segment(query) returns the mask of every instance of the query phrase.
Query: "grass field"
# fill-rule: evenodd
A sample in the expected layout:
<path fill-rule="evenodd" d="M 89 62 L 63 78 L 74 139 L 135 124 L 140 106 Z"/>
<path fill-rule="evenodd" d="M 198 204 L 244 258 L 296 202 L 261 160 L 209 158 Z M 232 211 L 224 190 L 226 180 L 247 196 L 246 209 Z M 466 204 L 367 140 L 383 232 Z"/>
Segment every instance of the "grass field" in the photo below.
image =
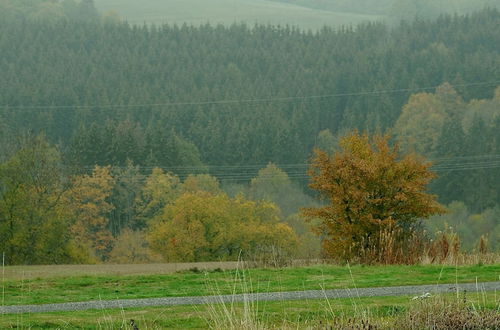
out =
<path fill-rule="evenodd" d="M 263 302 L 250 304 L 186 306 L 138 308 L 128 309 L 80 311 L 76 312 L 61 312 L 38 314 L 0 315 L 0 328 L 69 329 L 133 329 L 129 325 L 130 320 L 134 320 L 139 329 L 205 329 L 209 327 L 220 329 L 252 329 L 277 328 L 300 329 L 306 328 L 313 329 L 330 329 L 328 325 L 335 325 L 340 319 L 344 321 L 360 317 L 383 324 L 391 322 L 393 318 L 400 316 L 410 308 L 424 303 L 420 301 L 412 301 L 408 295 L 398 297 L 380 297 L 326 300 L 310 300 Z M 499 307 L 497 294 L 491 293 L 469 294 L 467 297 L 468 305 L 495 310 Z M 449 294 L 443 297 L 450 301 L 463 300 L 463 295 L 457 298 L 454 294 Z"/>
<path fill-rule="evenodd" d="M 453 267 L 447 266 L 354 266 L 350 267 L 326 265 L 277 269 L 220 270 L 214 271 L 186 271 L 168 274 L 136 275 L 92 275 L 25 279 L 24 277 L 4 279 L 2 285 L 4 305 L 40 304 L 48 303 L 141 298 L 193 296 L 238 293 L 244 293 L 250 287 L 252 292 L 268 292 L 349 288 L 356 287 L 371 287 L 425 284 L 478 282 L 496 281 L 500 279 L 500 265 L 466 266 Z M 247 284 L 243 287 L 234 284 L 242 281 Z M 6 266 L 6 273 L 11 270 Z"/>
<path fill-rule="evenodd" d="M 96 6 L 100 12 L 114 11 L 131 23 L 143 24 L 145 22 L 159 24 L 165 23 L 182 25 L 184 23 L 191 25 L 198 25 L 208 23 L 226 25 L 243 22 L 252 25 L 256 23 L 262 24 L 285 25 L 297 26 L 303 29 L 310 29 L 315 30 L 325 26 L 335 26 L 355 24 L 366 21 L 381 20 L 381 16 L 329 11 L 310 8 L 267 0 L 144 0 L 140 1 L 132 0 L 95 0 Z"/>
<path fill-rule="evenodd" d="M 77 301 L 156 297 L 211 295 L 231 293 L 263 292 L 385 286 L 496 281 L 500 279 L 500 265 L 450 266 L 345 266 L 323 265 L 277 269 L 229 269 L 236 266 L 232 263 L 196 264 L 196 270 L 193 264 L 155 265 L 32 266 L 5 267 L 2 271 L 2 300 L 4 305 L 35 304 Z M 341 322 L 368 320 L 379 325 L 391 324 L 406 316 L 412 308 L 425 306 L 423 301 L 412 301 L 410 296 L 384 297 L 285 301 L 165 307 L 156 307 L 33 314 L 0 315 L 0 328 L 43 329 L 133 329 L 129 323 L 132 318 L 139 329 L 189 328 L 204 329 L 208 327 L 219 329 L 262 329 L 277 328 L 294 329 L 301 328 L 324 329 Z M 467 294 L 467 306 L 473 306 L 498 314 L 499 298 L 496 292 L 484 292 Z M 462 302 L 466 297 L 462 293 L 445 295 L 446 300 Z M 450 310 L 450 306 L 437 301 L 429 309 Z M 440 296 L 432 299 L 445 299 Z"/>

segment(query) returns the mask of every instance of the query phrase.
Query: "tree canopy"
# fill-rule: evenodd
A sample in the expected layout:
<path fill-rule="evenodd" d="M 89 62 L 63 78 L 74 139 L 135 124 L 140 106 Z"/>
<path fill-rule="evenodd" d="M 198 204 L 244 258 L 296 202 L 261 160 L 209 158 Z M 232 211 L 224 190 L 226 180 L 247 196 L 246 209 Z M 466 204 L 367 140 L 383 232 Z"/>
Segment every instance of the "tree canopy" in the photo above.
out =
<path fill-rule="evenodd" d="M 202 191 L 194 193 L 186 192 L 172 204 L 167 206 L 164 210 L 155 220 L 149 233 L 149 241 L 153 250 L 163 255 L 167 261 L 195 261 L 218 260 L 233 260 L 241 256 L 247 260 L 263 253 L 272 255 L 274 250 L 290 255 L 298 245 L 298 238 L 291 228 L 285 223 L 279 223 L 279 209 L 273 204 L 269 202 L 254 202 L 245 200 L 241 195 L 233 199 L 222 193 L 215 195 Z"/>
<path fill-rule="evenodd" d="M 303 214 L 310 219 L 320 218 L 321 222 L 316 231 L 323 236 L 323 247 L 327 256 L 349 259 L 358 254 L 361 249 L 366 248 L 369 241 L 376 242 L 378 236 L 385 229 L 397 227 L 409 233 L 413 231 L 412 227 L 422 218 L 426 218 L 443 212 L 444 208 L 437 203 L 436 197 L 426 192 L 427 185 L 435 176 L 429 169 L 431 164 L 411 154 L 400 157 L 397 146 L 389 147 L 388 136 L 374 135 L 372 142 L 367 134 L 361 135 L 356 132 L 343 137 L 340 142 L 341 150 L 333 155 L 329 155 L 323 151 L 316 150 L 310 173 L 312 178 L 311 188 L 317 190 L 328 204 L 321 207 L 304 209 Z"/>

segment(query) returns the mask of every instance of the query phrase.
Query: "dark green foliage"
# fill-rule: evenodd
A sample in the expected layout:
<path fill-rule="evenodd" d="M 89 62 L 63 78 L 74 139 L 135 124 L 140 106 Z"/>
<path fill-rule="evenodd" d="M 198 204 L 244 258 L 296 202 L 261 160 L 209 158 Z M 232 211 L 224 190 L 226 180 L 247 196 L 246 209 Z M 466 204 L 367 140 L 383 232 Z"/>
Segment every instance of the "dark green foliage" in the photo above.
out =
<path fill-rule="evenodd" d="M 109 120 L 103 125 L 94 122 L 88 126 L 82 126 L 73 134 L 73 138 L 69 146 L 69 162 L 83 171 L 96 165 L 105 166 L 111 164 L 118 166 L 126 166 L 130 162 L 145 167 L 160 166 L 170 169 L 175 172 L 177 167 L 190 166 L 203 171 L 204 166 L 200 159 L 199 151 L 195 145 L 179 136 L 173 131 L 162 130 L 160 126 L 144 130 L 139 123 L 128 121 L 116 122 Z"/>
<path fill-rule="evenodd" d="M 486 209 L 479 213 L 473 213 L 467 208 L 463 202 L 452 202 L 447 207 L 449 212 L 445 215 L 435 216 L 426 221 L 426 226 L 431 232 L 446 231 L 457 233 L 460 239 L 460 244 L 463 250 L 479 252 L 479 241 L 481 236 L 486 237 L 486 248 L 490 251 L 500 251 L 500 223 L 498 220 L 500 217 L 500 206 Z"/>
<path fill-rule="evenodd" d="M 93 121 L 101 125 L 111 119 L 116 127 L 125 120 L 130 121 L 129 127 L 116 128 L 116 133 L 138 127 L 174 131 L 193 142 L 200 150 L 203 161 L 209 164 L 284 163 L 303 162 L 309 155 L 318 132 L 326 128 L 335 133 L 342 127 L 367 129 L 392 127 L 410 93 L 392 93 L 381 95 L 360 95 L 313 99 L 297 99 L 287 102 L 236 103 L 170 106 L 142 106 L 153 104 L 277 98 L 289 96 L 320 95 L 431 86 L 447 81 L 453 83 L 458 75 L 466 82 L 487 81 L 497 79 L 500 15 L 497 11 L 485 11 L 466 18 L 447 17 L 434 22 L 417 22 L 391 30 L 381 24 L 369 24 L 337 31 L 325 29 L 314 35 L 287 28 L 235 25 L 229 28 L 204 26 L 198 28 L 169 26 L 147 28 L 122 24 L 23 23 L 0 23 L 1 79 L 0 104 L 11 106 L 1 110 L 11 127 L 20 128 L 30 126 L 38 130 L 46 130 L 52 139 L 67 141 L 84 122 L 86 130 Z M 465 89 L 464 99 L 491 97 L 492 86 Z M 120 164 L 126 160 L 122 154 L 113 156 Z M 19 106 L 43 106 L 47 108 L 14 108 Z"/>
<path fill-rule="evenodd" d="M 0 164 L 0 249 L 5 255 L 5 264 L 36 264 L 69 263 L 86 261 L 85 255 L 71 241 L 69 213 L 62 200 L 62 196 L 68 188 L 67 181 L 63 174 L 64 170 L 58 150 L 52 146 L 48 144 L 44 136 L 30 136 L 25 137 L 16 152 L 6 161 Z"/>
<path fill-rule="evenodd" d="M 448 118 L 444 124 L 435 150 L 432 157 L 436 159 L 435 169 L 439 178 L 431 184 L 431 191 L 439 195 L 442 202 L 447 203 L 455 201 L 463 201 L 474 212 L 482 212 L 487 208 L 491 208 L 500 203 L 499 185 L 500 179 L 500 173 L 498 169 L 500 162 L 498 133 L 500 125 L 499 99 L 496 95 L 492 100 L 476 100 L 469 103 L 462 112 Z M 500 87 L 496 92 L 500 92 Z"/>
<path fill-rule="evenodd" d="M 464 198 L 463 173 L 464 172 L 451 169 L 440 170 L 438 177 L 430 185 L 431 189 L 439 195 L 442 202 L 447 203 L 460 200 Z M 449 122 L 445 123 L 439 140 L 437 153 L 446 160 L 447 159 L 453 159 L 453 157 L 462 156 L 464 155 L 463 145 L 465 139 L 461 124 L 458 120 L 452 120 Z M 459 163 L 464 160 L 460 158 L 452 163 L 454 164 Z"/>
<path fill-rule="evenodd" d="M 114 206 L 109 223 L 111 232 L 116 236 L 125 228 L 131 227 L 135 230 L 133 221 L 137 218 L 136 205 L 136 200 L 142 188 L 145 176 L 141 175 L 139 167 L 133 165 L 132 161 L 128 161 L 125 167 L 115 167 L 113 175 L 115 179 L 115 183 L 112 195 L 111 196 L 111 202 Z"/>

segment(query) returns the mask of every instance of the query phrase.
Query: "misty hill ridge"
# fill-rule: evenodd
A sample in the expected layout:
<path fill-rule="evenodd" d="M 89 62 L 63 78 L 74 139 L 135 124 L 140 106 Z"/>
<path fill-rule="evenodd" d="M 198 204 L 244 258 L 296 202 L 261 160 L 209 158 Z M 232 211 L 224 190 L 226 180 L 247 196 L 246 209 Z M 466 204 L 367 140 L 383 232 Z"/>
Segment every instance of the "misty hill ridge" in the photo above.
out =
<path fill-rule="evenodd" d="M 325 26 L 357 25 L 362 22 L 383 20 L 387 22 L 398 23 L 401 19 L 428 18 L 435 18 L 442 14 L 463 14 L 486 8 L 500 8 L 500 0 L 326 0 L 175 0 L 145 0 L 141 1 L 127 0 L 95 0 L 96 7 L 102 12 L 114 11 L 131 23 L 181 24 L 186 23 L 195 26 L 206 23 L 227 25 L 244 22 L 251 25 L 257 24 L 287 25 L 316 30 Z"/>

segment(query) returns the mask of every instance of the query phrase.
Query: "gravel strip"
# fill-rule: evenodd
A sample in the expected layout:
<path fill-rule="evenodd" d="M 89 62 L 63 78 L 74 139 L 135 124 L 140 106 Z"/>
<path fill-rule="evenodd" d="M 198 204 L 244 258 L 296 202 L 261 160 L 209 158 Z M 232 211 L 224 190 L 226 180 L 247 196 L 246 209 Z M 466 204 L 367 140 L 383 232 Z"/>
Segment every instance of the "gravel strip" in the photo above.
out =
<path fill-rule="evenodd" d="M 259 293 L 190 297 L 149 298 L 141 299 L 125 299 L 94 301 L 31 305 L 6 306 L 0 307 L 0 314 L 39 313 L 61 311 L 78 311 L 96 309 L 129 308 L 137 307 L 187 305 L 222 303 L 249 301 L 276 301 L 289 300 L 339 298 L 386 296 L 417 295 L 444 293 L 449 293 L 458 291 L 462 292 L 493 291 L 500 290 L 500 281 L 495 282 L 491 282 L 460 284 L 451 284 L 407 286 L 384 287 L 370 288 L 323 290 L 311 290 L 303 291 Z"/>

